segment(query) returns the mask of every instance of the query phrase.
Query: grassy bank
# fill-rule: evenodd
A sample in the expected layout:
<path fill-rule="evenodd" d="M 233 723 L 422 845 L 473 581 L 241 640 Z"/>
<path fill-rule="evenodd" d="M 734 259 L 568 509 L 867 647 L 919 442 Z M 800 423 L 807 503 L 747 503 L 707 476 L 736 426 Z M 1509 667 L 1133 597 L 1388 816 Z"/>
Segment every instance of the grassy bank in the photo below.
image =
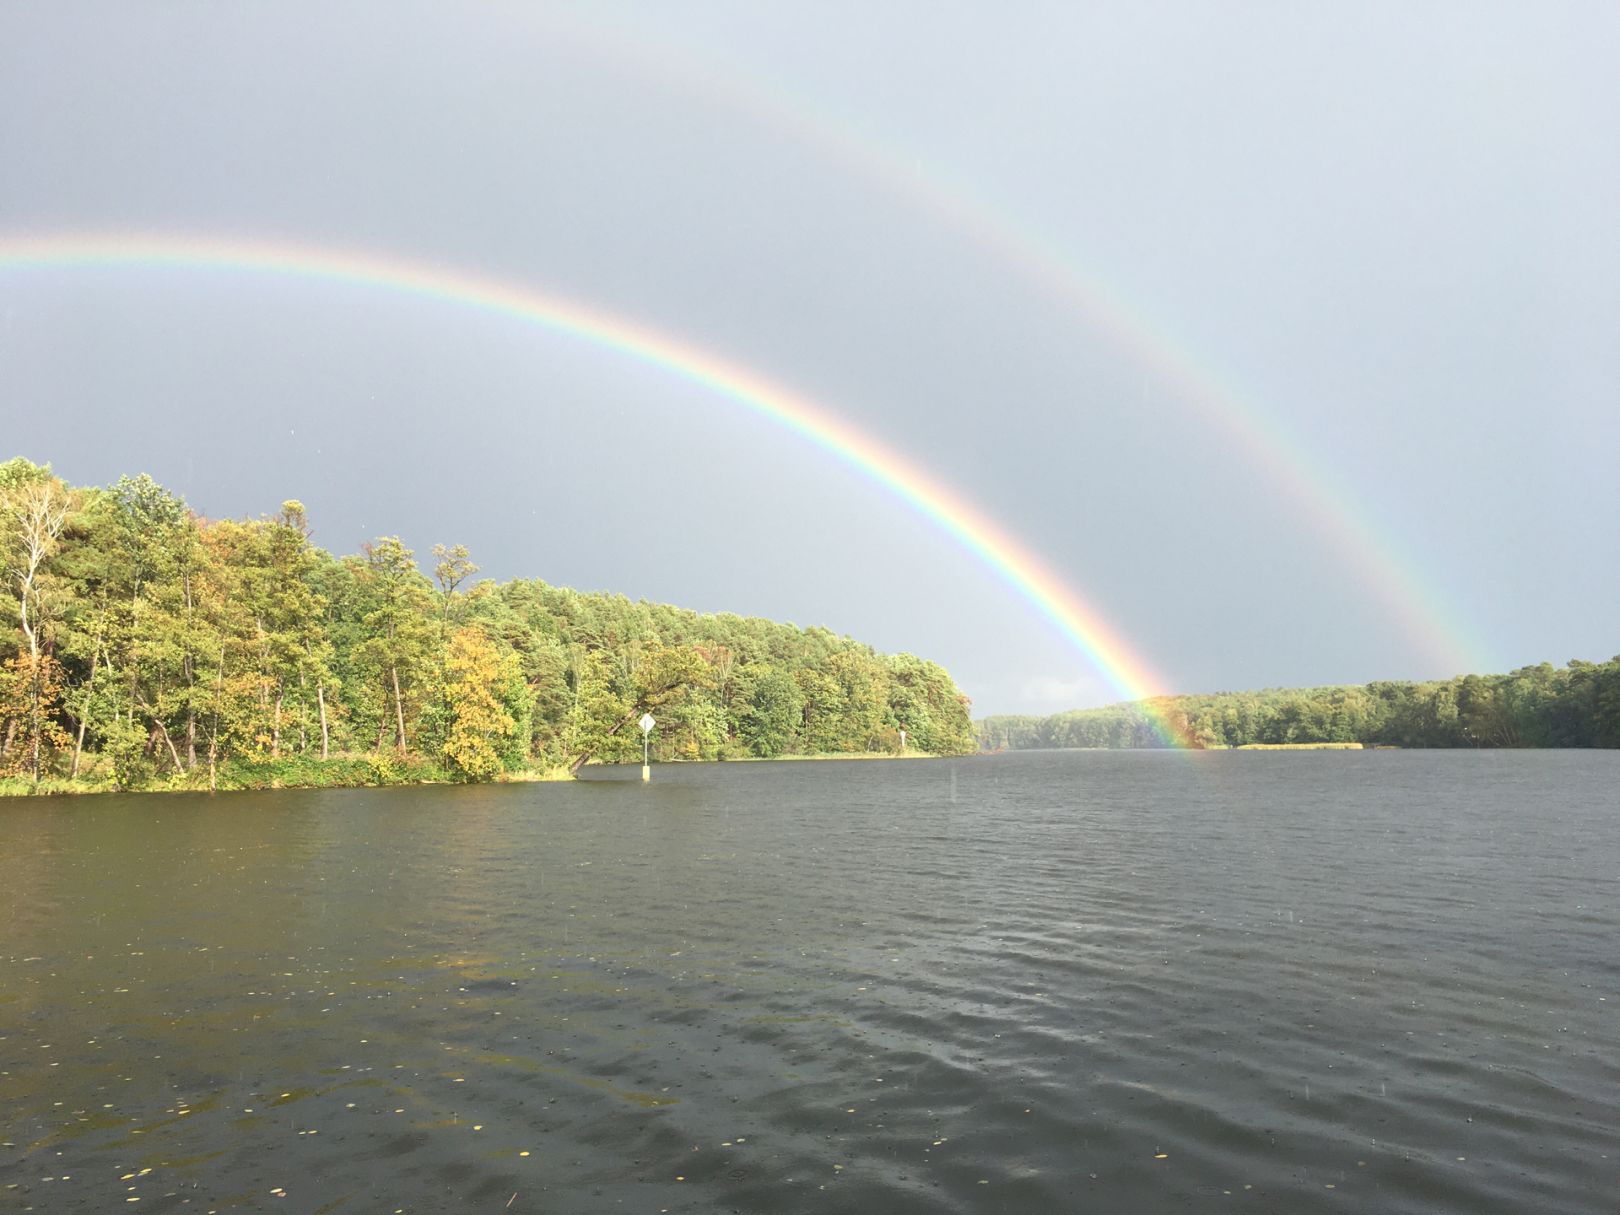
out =
<path fill-rule="evenodd" d="M 743 763 L 854 760 L 905 760 L 942 758 L 932 753 L 908 749 L 903 752 L 878 751 L 835 753 L 789 754 L 767 757 L 748 756 L 709 761 L 660 761 L 682 763 Z"/>
<path fill-rule="evenodd" d="M 95 762 L 78 778 L 46 777 L 35 783 L 24 777 L 0 777 L 0 797 L 50 796 L 123 792 L 187 792 L 379 787 L 456 783 L 449 771 L 420 758 L 389 755 L 342 755 L 324 759 L 304 757 L 257 761 L 233 760 L 219 766 L 212 780 L 206 766 L 178 776 L 127 777 L 122 787 L 108 763 Z M 765 762 L 753 756 L 719 761 L 666 760 L 659 764 L 790 762 L 817 760 L 904 760 L 938 758 L 929 753 L 909 750 L 903 753 L 874 752 L 786 755 Z M 550 768 L 518 770 L 500 774 L 494 783 L 540 783 L 575 779 L 564 765 Z M 602 765 L 632 767 L 640 765 Z"/>
<path fill-rule="evenodd" d="M 83 774 L 76 778 L 46 777 L 36 783 L 23 776 L 0 778 L 0 796 L 36 796 L 120 792 L 170 792 L 229 791 L 306 788 L 378 787 L 450 782 L 447 770 L 416 757 L 365 755 L 341 755 L 328 758 L 298 757 L 256 761 L 235 759 L 220 764 L 212 774 L 204 764 L 187 773 L 156 775 L 140 771 L 116 773 L 108 762 L 93 759 Z"/>

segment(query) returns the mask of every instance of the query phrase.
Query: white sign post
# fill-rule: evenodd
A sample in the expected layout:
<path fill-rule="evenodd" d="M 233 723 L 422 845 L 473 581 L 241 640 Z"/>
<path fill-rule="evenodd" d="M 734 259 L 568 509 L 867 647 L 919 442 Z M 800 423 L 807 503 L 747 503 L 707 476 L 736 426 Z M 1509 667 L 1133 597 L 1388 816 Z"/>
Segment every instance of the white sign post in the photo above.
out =
<path fill-rule="evenodd" d="M 650 781 L 650 769 L 648 755 L 648 746 L 651 730 L 656 724 L 655 720 L 650 713 L 644 713 L 638 723 L 644 734 L 644 760 L 642 768 L 642 778 L 643 782 Z"/>

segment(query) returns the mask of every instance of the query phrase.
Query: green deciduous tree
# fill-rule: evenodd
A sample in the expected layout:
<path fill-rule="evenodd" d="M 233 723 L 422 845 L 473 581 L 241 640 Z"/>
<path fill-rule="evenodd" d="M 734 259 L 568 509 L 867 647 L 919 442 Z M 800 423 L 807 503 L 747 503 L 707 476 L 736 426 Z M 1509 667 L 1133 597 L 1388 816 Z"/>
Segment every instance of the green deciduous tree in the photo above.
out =
<path fill-rule="evenodd" d="M 407 699 L 415 706 L 423 691 L 436 633 L 429 584 L 415 564 L 414 555 L 397 537 L 385 537 L 364 546 L 363 584 L 371 607 L 363 619 L 366 638 L 358 648 L 374 669 L 382 697 L 392 710 L 396 751 L 405 754 L 409 741 Z"/>

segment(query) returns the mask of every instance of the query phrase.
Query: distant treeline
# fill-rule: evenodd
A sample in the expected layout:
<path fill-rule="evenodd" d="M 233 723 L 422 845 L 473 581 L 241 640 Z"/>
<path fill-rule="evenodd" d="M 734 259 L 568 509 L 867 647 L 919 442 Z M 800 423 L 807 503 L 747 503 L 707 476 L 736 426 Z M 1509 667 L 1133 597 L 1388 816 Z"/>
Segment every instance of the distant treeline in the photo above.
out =
<path fill-rule="evenodd" d="M 1545 663 L 1500 675 L 1473 675 L 1423 683 L 1384 681 L 1361 685 L 1170 697 L 1044 716 L 994 716 L 977 723 L 981 749 L 1068 748 L 1138 748 L 1166 746 L 1146 707 L 1166 716 L 1175 730 L 1198 747 L 1357 742 L 1370 746 L 1429 747 L 1620 747 L 1620 659 L 1599 663 L 1574 660 L 1561 669 Z"/>
<path fill-rule="evenodd" d="M 148 476 L 125 477 L 109 488 L 70 488 L 45 467 L 18 458 L 0 467 L 0 777 L 98 782 L 122 787 L 493 778 L 504 771 L 574 769 L 586 762 L 641 758 L 640 715 L 655 713 L 655 754 L 662 758 L 709 759 L 878 751 L 916 751 L 959 754 L 975 746 L 967 702 L 943 668 L 907 654 L 887 655 L 828 631 L 726 614 L 710 615 L 528 581 L 472 583 L 476 568 L 463 546 L 436 546 L 431 580 L 397 537 L 378 538 L 356 555 L 335 557 L 311 544 L 303 505 L 289 500 L 272 519 L 206 521 Z"/>

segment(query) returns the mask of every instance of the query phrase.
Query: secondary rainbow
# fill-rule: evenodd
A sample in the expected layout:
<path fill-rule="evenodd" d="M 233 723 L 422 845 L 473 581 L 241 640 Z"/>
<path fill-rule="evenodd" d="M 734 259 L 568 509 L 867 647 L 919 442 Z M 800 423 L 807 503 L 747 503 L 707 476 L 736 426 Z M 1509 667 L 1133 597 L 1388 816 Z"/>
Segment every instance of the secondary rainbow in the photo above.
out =
<path fill-rule="evenodd" d="M 524 286 L 445 267 L 314 245 L 240 238 L 115 232 L 53 232 L 38 234 L 0 234 L 0 271 L 97 269 L 136 267 L 233 271 L 354 285 L 461 305 L 539 325 L 658 367 L 702 386 L 781 425 L 869 476 L 960 543 L 1047 619 L 1126 700 L 1148 700 L 1167 686 L 1083 597 L 960 493 L 946 488 L 911 462 L 821 405 L 745 367 L 629 319 Z M 1149 704 L 1148 713 L 1166 743 L 1187 743 L 1163 713 Z"/>
<path fill-rule="evenodd" d="M 1289 507 L 1331 545 L 1368 595 L 1381 601 L 1424 664 L 1444 673 L 1495 668 L 1496 662 L 1420 570 L 1419 564 L 1333 469 L 1331 461 L 1309 450 L 1274 413 L 1271 417 L 1190 345 L 1130 301 L 1128 293 L 977 189 L 906 147 L 887 142 L 866 122 L 839 115 L 747 63 L 715 55 L 665 29 L 584 11 L 517 9 L 508 14 L 515 24 L 535 23 L 608 61 L 625 60 L 643 77 L 665 78 L 682 92 L 709 98 L 807 145 L 958 232 L 1048 295 L 1145 370 L 1156 397 L 1172 404 L 1223 438 L 1286 499 Z"/>

